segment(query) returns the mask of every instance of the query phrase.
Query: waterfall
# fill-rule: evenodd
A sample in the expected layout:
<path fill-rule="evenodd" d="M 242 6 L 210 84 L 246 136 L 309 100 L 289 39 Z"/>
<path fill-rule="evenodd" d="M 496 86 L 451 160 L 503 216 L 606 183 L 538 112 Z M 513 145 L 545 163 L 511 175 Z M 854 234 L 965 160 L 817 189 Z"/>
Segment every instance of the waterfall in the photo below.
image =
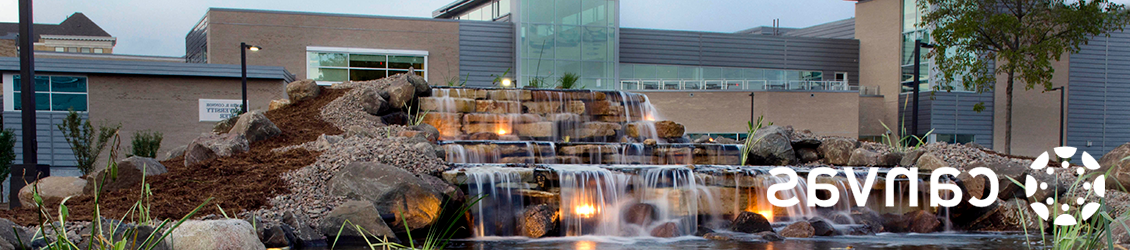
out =
<path fill-rule="evenodd" d="M 568 236 L 593 235 L 619 235 L 620 223 L 620 209 L 623 203 L 628 202 L 627 194 L 628 175 L 621 173 L 614 173 L 610 170 L 593 166 L 575 165 L 560 165 L 552 168 L 558 175 L 561 189 L 560 226 L 563 233 Z"/>
<path fill-rule="evenodd" d="M 517 221 L 520 217 L 525 207 L 523 200 L 516 190 L 529 188 L 528 184 L 523 182 L 517 168 L 485 167 L 470 168 L 465 171 L 469 195 L 472 199 L 482 197 L 480 201 L 476 203 L 471 211 L 473 220 L 473 233 L 476 237 L 495 236 L 509 236 L 518 235 L 517 229 L 518 225 Z"/>

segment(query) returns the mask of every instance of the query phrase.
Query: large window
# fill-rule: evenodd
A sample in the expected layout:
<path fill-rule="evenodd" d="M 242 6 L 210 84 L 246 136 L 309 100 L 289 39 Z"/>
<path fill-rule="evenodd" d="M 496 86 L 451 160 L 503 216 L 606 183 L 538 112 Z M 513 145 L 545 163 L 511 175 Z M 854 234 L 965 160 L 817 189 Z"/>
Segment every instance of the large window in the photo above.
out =
<path fill-rule="evenodd" d="M 379 79 L 397 74 L 408 73 L 408 68 L 413 68 L 416 75 L 426 76 L 427 60 L 426 52 L 393 51 L 358 49 L 338 49 L 312 50 L 308 48 L 307 56 L 308 62 L 307 77 L 320 82 L 362 81 Z"/>
<path fill-rule="evenodd" d="M 581 78 L 580 83 L 588 89 L 614 89 L 616 44 L 618 29 L 616 19 L 617 0 L 584 0 L 564 1 L 542 0 L 520 0 L 521 15 L 518 33 L 520 37 L 519 52 L 520 82 L 527 85 L 532 78 L 543 78 L 551 82 L 567 73 L 576 74 Z"/>
<path fill-rule="evenodd" d="M 67 111 L 72 108 L 77 111 L 88 111 L 87 90 L 87 78 L 79 76 L 36 76 L 34 81 L 35 97 L 35 109 L 45 111 Z M 22 82 L 19 75 L 12 75 L 12 90 L 13 110 L 22 110 L 21 95 L 20 88 Z"/>
<path fill-rule="evenodd" d="M 495 0 L 488 3 L 482 4 L 464 12 L 461 15 L 453 17 L 452 19 L 483 21 L 492 21 L 510 15 L 510 0 Z"/>
<path fill-rule="evenodd" d="M 625 90 L 848 90 L 846 76 L 840 79 L 825 79 L 822 71 L 718 67 L 683 66 L 647 64 L 620 64 L 620 89 Z"/>

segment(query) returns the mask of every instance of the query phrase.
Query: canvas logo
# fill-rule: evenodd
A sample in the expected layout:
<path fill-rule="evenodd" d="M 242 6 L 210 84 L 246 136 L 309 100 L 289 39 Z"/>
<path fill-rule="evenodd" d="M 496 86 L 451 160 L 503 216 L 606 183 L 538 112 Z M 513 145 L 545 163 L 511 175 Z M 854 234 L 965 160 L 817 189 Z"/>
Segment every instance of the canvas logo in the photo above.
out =
<path fill-rule="evenodd" d="M 1077 220 L 1072 209 L 1081 209 L 1075 206 L 1082 206 L 1080 215 L 1082 220 L 1088 219 L 1100 208 L 1100 204 L 1093 202 L 1087 203 L 1083 197 L 1079 197 L 1073 200 L 1068 200 L 1060 203 L 1052 197 L 1048 197 L 1045 201 L 1031 203 L 1031 207 L 1038 216 L 1045 221 L 1049 219 L 1051 209 L 1055 209 L 1058 203 L 1060 214 L 1054 219 L 1053 224 L 1062 226 L 1075 225 Z M 1085 166 L 1071 169 L 1071 165 L 1066 161 L 1061 162 L 1061 167 L 1069 171 L 1074 170 L 1078 176 L 1083 177 L 1089 171 L 1097 170 L 1101 167 L 1094 158 L 1087 152 L 1083 152 L 1081 160 Z M 1102 198 L 1105 194 L 1105 175 L 1099 175 L 1092 181 L 1082 181 L 1083 189 Z M 1040 190 L 1045 190 L 1049 188 L 1049 183 L 1036 180 L 1033 176 L 1029 175 L 1024 182 L 1026 197 L 1032 197 Z M 1050 160 L 1048 152 L 1044 152 L 1035 159 L 1030 167 L 1037 170 L 1045 168 L 1048 174 L 1054 174 L 1056 168 L 1047 166 Z M 1077 148 L 1071 147 L 1057 147 L 1052 150 L 1061 158 L 1070 158 L 1074 156 Z"/>

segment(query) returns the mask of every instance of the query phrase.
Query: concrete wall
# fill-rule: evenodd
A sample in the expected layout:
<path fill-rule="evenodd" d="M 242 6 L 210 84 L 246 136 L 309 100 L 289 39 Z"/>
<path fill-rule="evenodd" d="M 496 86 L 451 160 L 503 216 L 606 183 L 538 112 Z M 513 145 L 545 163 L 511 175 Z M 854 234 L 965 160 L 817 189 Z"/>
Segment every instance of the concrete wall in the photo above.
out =
<path fill-rule="evenodd" d="M 885 101 L 883 96 L 861 96 L 859 99 L 859 136 L 879 136 L 885 133 L 887 129 L 883 127 L 879 120 L 885 119 L 884 105 Z M 887 124 L 894 133 L 897 128 L 898 124 Z M 888 121 L 882 120 L 885 123 Z"/>
<path fill-rule="evenodd" d="M 164 77 L 114 75 L 89 75 L 89 117 L 96 123 L 121 123 L 122 127 L 121 133 L 123 145 L 127 145 L 135 131 L 148 129 L 162 132 L 164 136 L 158 156 L 162 156 L 171 149 L 182 145 L 186 145 L 202 133 L 210 132 L 215 122 L 200 122 L 198 114 L 199 106 L 199 99 L 241 99 L 240 80 L 235 78 Z M 248 79 L 248 95 L 250 108 L 265 110 L 270 100 L 286 98 L 284 83 L 280 80 L 268 80 Z"/>
<path fill-rule="evenodd" d="M 889 126 L 897 126 L 898 122 L 900 71 L 901 17 L 901 4 L 899 0 L 873 0 L 871 1 L 862 1 L 856 4 L 855 13 L 855 36 L 860 42 L 859 56 L 860 86 L 879 87 L 884 98 L 882 108 L 867 111 L 881 113 L 882 120 Z M 867 120 L 863 123 L 867 126 Z"/>
<path fill-rule="evenodd" d="M 1025 89 L 1025 83 L 1017 80 L 1014 87 L 1012 115 L 1012 140 L 1010 154 L 1028 156 L 1036 156 L 1059 145 L 1060 91 L 1053 91 L 1045 92 L 1043 86 L 1035 86 L 1030 90 Z M 995 90 L 994 101 L 996 108 L 994 114 L 994 149 L 1003 152 L 1005 147 L 1006 109 L 1006 95 L 1005 86 L 1007 79 L 1005 74 L 997 74 L 997 89 Z M 1052 80 L 1053 87 L 1068 85 L 1070 55 L 1063 55 L 1060 60 L 1052 64 L 1055 70 Z"/>
<path fill-rule="evenodd" d="M 782 126 L 792 125 L 797 130 L 809 129 L 818 134 L 856 138 L 859 134 L 859 106 L 860 98 L 856 92 L 756 92 L 754 99 L 754 117 L 765 115 L 765 121 Z M 750 92 L 716 91 L 664 92 L 644 92 L 659 111 L 662 119 L 674 121 L 685 125 L 688 133 L 747 133 L 746 123 L 750 120 Z"/>
<path fill-rule="evenodd" d="M 402 50 L 413 50 L 428 51 L 428 81 L 434 84 L 443 83 L 442 76 L 453 76 L 459 74 L 459 25 L 456 21 L 424 19 L 306 13 L 212 9 L 207 13 L 207 53 L 208 63 L 240 64 L 239 42 L 260 46 L 263 50 L 248 53 L 248 64 L 258 65 L 281 66 L 301 79 L 307 78 L 306 46 L 316 46 Z"/>

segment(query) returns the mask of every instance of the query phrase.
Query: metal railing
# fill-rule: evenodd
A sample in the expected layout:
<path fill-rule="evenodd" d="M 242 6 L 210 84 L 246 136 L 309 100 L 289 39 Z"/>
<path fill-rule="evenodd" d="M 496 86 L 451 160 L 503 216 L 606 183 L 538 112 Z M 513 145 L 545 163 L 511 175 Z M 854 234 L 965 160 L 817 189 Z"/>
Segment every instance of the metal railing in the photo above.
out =
<path fill-rule="evenodd" d="M 800 90 L 845 91 L 856 90 L 854 86 L 849 86 L 846 81 L 769 80 L 657 80 L 635 79 L 620 80 L 620 90 L 750 90 L 754 91 L 777 90 Z"/>

